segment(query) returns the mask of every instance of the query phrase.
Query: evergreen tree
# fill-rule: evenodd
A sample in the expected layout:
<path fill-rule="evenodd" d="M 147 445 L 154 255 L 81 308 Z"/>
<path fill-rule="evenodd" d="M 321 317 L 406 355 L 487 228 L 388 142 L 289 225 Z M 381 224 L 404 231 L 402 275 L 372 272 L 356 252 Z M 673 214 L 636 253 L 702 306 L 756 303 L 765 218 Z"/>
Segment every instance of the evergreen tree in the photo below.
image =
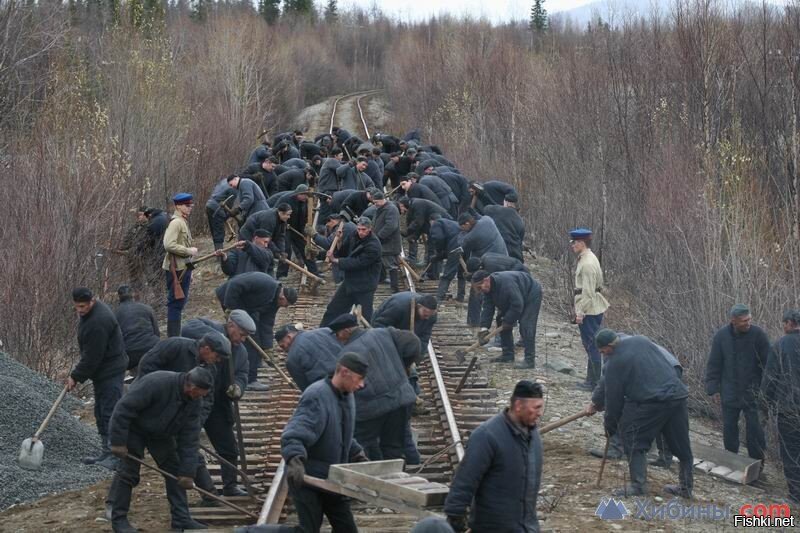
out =
<path fill-rule="evenodd" d="M 338 6 L 337 0 L 329 0 L 324 12 L 324 18 L 327 23 L 335 23 L 338 19 Z"/>
<path fill-rule="evenodd" d="M 283 14 L 290 17 L 303 17 L 314 18 L 315 13 L 313 0 L 284 0 L 283 7 Z"/>
<path fill-rule="evenodd" d="M 258 7 L 259 14 L 263 17 L 266 22 L 271 25 L 277 22 L 280 15 L 280 9 L 279 5 L 281 0 L 259 0 Z"/>
<path fill-rule="evenodd" d="M 203 21 L 207 18 L 208 12 L 208 0 L 191 0 L 191 17 L 195 20 L 199 22 Z"/>
<path fill-rule="evenodd" d="M 530 27 L 531 30 L 537 33 L 541 33 L 547 30 L 548 26 L 548 17 L 547 12 L 543 5 L 545 0 L 534 0 L 531 10 Z"/>

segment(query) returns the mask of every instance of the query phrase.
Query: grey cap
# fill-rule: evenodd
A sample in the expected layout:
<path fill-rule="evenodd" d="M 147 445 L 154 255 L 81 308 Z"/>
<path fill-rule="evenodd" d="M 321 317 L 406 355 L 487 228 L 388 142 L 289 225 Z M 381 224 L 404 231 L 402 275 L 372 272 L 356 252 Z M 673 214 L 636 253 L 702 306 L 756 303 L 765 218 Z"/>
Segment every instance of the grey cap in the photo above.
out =
<path fill-rule="evenodd" d="M 208 390 L 213 386 L 214 380 L 212 373 L 206 367 L 195 367 L 187 373 L 186 379 L 195 386 L 201 389 Z"/>
<path fill-rule="evenodd" d="M 374 189 L 376 190 L 370 192 L 370 194 L 373 200 L 381 200 L 385 199 L 385 196 L 383 192 L 377 189 Z"/>
<path fill-rule="evenodd" d="M 748 306 L 744 304 L 738 303 L 731 307 L 729 314 L 730 317 L 733 318 L 745 316 L 750 314 L 750 310 Z"/>
<path fill-rule="evenodd" d="M 226 358 L 231 356 L 231 344 L 228 338 L 218 332 L 214 331 L 205 334 L 200 340 L 199 342 L 207 346 L 221 357 Z"/>
<path fill-rule="evenodd" d="M 618 337 L 617 333 L 612 330 L 607 328 L 603 328 L 596 333 L 595 339 L 595 343 L 597 348 L 602 348 L 606 346 L 613 345 L 617 341 Z"/>
<path fill-rule="evenodd" d="M 302 184 L 297 185 L 297 186 L 294 192 L 297 194 L 298 193 L 306 193 L 309 191 L 309 187 L 305 184 L 300 183 Z"/>
<path fill-rule="evenodd" d="M 291 333 L 298 332 L 297 328 L 292 324 L 287 324 L 278 329 L 274 334 L 274 338 L 276 342 L 281 342 L 281 340 Z"/>
<path fill-rule="evenodd" d="M 784 311 L 782 321 L 786 322 L 787 321 L 792 321 L 800 325 L 800 311 L 793 309 L 789 309 Z"/>
<path fill-rule="evenodd" d="M 483 281 L 488 277 L 490 276 L 489 272 L 488 272 L 484 270 L 479 270 L 475 272 L 474 272 L 471 279 L 472 283 L 478 283 Z"/>
<path fill-rule="evenodd" d="M 255 334 L 256 330 L 256 324 L 247 312 L 240 309 L 236 309 L 231 312 L 228 319 L 233 322 L 248 334 L 251 335 Z"/>
<path fill-rule="evenodd" d="M 365 216 L 360 216 L 357 221 L 357 225 L 360 225 L 368 228 L 372 228 L 373 224 L 371 219 L 370 218 Z"/>

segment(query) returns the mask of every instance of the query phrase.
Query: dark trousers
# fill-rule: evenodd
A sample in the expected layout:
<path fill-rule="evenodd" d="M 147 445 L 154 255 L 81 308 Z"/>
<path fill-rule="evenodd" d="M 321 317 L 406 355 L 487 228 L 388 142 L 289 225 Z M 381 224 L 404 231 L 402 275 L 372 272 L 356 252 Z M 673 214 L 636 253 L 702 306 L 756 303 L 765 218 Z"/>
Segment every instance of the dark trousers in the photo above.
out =
<path fill-rule="evenodd" d="M 123 392 L 123 382 L 125 373 L 124 372 L 98 380 L 92 380 L 95 398 L 94 413 L 98 432 L 101 438 L 103 450 L 109 449 L 108 434 L 110 419 L 116 404 L 121 397 Z"/>
<path fill-rule="evenodd" d="M 323 514 L 326 516 L 334 533 L 357 533 L 358 529 L 355 523 L 350 507 L 349 501 L 346 497 L 318 490 L 308 487 L 295 488 L 290 485 L 289 491 L 295 506 L 299 521 L 299 526 L 295 529 L 305 533 L 316 533 L 320 531 Z"/>
<path fill-rule="evenodd" d="M 362 314 L 369 323 L 372 317 L 373 311 L 374 289 L 370 291 L 350 291 L 346 286 L 346 282 L 343 282 L 337 289 L 327 307 L 322 319 L 320 327 L 326 327 L 329 323 L 342 314 L 350 313 L 353 305 L 360 305 L 362 310 Z"/>
<path fill-rule="evenodd" d="M 112 506 L 112 525 L 127 517 L 130 506 L 132 490 L 140 482 L 140 465 L 131 459 L 127 458 L 119 461 L 109 492 L 107 500 Z M 175 441 L 172 437 L 158 438 L 145 437 L 132 429 L 129 433 L 127 444 L 128 452 L 136 457 L 143 458 L 145 447 L 149 451 L 159 468 L 173 475 L 178 476 L 179 459 L 177 454 Z M 173 527 L 188 523 L 191 519 L 188 506 L 186 491 L 179 486 L 176 480 L 165 477 L 166 492 L 169 503 Z"/>
<path fill-rule="evenodd" d="M 185 298 L 176 300 L 173 288 L 173 278 L 170 271 L 165 271 L 167 288 L 167 321 L 180 321 L 183 308 L 187 305 L 189 294 L 189 289 L 191 282 L 192 274 L 192 270 L 186 270 L 180 283 L 183 290 Z M 183 271 L 177 271 L 176 274 L 179 280 Z"/>
<path fill-rule="evenodd" d="M 453 278 L 457 277 L 458 282 L 456 299 L 463 300 L 465 293 L 465 281 L 462 268 L 460 267 L 459 254 L 451 254 L 447 259 L 443 267 L 437 291 L 437 297 L 440 302 L 444 301 L 451 282 Z"/>
<path fill-rule="evenodd" d="M 656 437 L 663 433 L 663 437 L 672 452 L 681 461 L 681 485 L 689 489 L 693 486 L 692 470 L 693 466 L 693 459 L 689 437 L 688 407 L 686 399 L 663 402 L 643 403 L 626 403 L 621 423 L 624 450 L 628 458 L 631 484 L 634 488 L 644 491 L 646 487 L 647 471 L 646 455 Z"/>
<path fill-rule="evenodd" d="M 238 464 L 238 451 L 232 423 L 232 415 L 226 415 L 224 409 L 230 410 L 231 408 L 227 402 L 223 405 L 218 405 L 216 401 L 205 423 L 204 428 L 209 439 L 216 452 L 226 460 L 232 464 Z M 224 487 L 229 487 L 236 484 L 237 480 L 237 472 L 228 465 L 221 464 L 221 476 Z"/>
<path fill-rule="evenodd" d="M 277 311 L 259 311 L 259 312 L 247 310 L 256 324 L 256 332 L 253 339 L 260 347 L 266 351 L 273 347 L 273 333 L 275 318 Z M 258 375 L 258 370 L 262 365 L 262 360 L 261 356 L 255 348 L 247 341 L 246 346 L 249 366 L 248 373 L 248 382 L 257 381 Z"/>
<path fill-rule="evenodd" d="M 784 473 L 787 483 L 790 498 L 796 503 L 800 503 L 800 413 L 779 413 L 777 417 L 777 424 L 780 443 L 780 449 Z"/>
<path fill-rule="evenodd" d="M 764 459 L 764 451 L 766 447 L 766 441 L 763 429 L 760 423 L 758 409 L 757 407 L 749 407 L 743 408 L 723 406 L 723 439 L 725 449 L 733 453 L 738 453 L 740 443 L 739 436 L 739 425 L 740 411 L 744 414 L 746 429 L 746 441 L 749 457 L 760 460 Z"/>
<path fill-rule="evenodd" d="M 314 274 L 318 274 L 318 270 L 314 259 L 308 260 L 305 254 L 305 241 L 293 235 L 286 238 L 286 250 L 287 258 L 291 260 L 294 254 L 295 259 L 292 261 L 301 266 L 305 266 L 308 271 Z M 277 269 L 277 276 L 280 277 L 287 275 L 289 267 L 286 263 L 279 263 Z"/>
<path fill-rule="evenodd" d="M 128 366 L 128 370 L 135 369 L 138 365 L 143 355 L 149 351 L 149 349 L 133 350 L 125 349 L 129 359 Z"/>
<path fill-rule="evenodd" d="M 226 217 L 221 214 L 224 213 L 224 208 L 221 207 L 217 210 L 212 210 L 207 207 L 206 212 L 209 226 L 212 237 L 214 248 L 216 250 L 222 248 L 224 244 L 226 228 L 225 225 L 226 221 Z"/>
<path fill-rule="evenodd" d="M 525 299 L 526 304 L 519 321 L 519 329 L 523 341 L 525 357 L 526 362 L 535 363 L 535 342 L 538 318 L 542 301 L 542 290 L 540 286 L 536 285 L 533 290 Z M 501 331 L 501 344 L 504 354 L 509 353 L 513 355 L 514 349 L 513 330 L 509 329 Z"/>
<path fill-rule="evenodd" d="M 404 456 L 407 464 L 412 465 L 419 465 L 421 462 L 421 457 L 416 444 L 413 439 L 413 435 L 411 425 L 411 412 L 413 406 L 409 406 L 407 415 L 405 432 L 404 437 Z"/>
<path fill-rule="evenodd" d="M 600 364 L 601 362 L 601 355 L 595 344 L 595 335 L 602 327 L 603 313 L 596 315 L 585 315 L 582 322 L 579 327 L 582 343 L 587 353 L 590 362 Z"/>
<path fill-rule="evenodd" d="M 480 318 L 483 301 L 483 293 L 471 287 L 468 301 L 467 320 L 467 326 L 480 326 Z"/>
<path fill-rule="evenodd" d="M 506 241 L 507 250 L 509 256 L 515 258 L 524 263 L 523 253 L 521 244 L 517 246 L 510 246 Z"/>
<path fill-rule="evenodd" d="M 380 417 L 363 421 L 357 421 L 355 429 L 355 438 L 362 446 L 367 456 L 373 461 L 404 458 L 404 444 L 410 411 L 408 406 L 402 406 Z"/>

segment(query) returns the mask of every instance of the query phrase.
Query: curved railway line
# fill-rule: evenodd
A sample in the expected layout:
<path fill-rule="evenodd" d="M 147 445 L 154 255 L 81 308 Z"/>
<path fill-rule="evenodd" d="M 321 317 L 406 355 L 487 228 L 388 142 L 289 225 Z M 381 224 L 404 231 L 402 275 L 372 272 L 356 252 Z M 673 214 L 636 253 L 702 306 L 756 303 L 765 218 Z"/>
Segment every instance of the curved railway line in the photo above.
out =
<path fill-rule="evenodd" d="M 412 426 L 416 434 L 422 465 L 406 465 L 407 472 L 418 473 L 431 481 L 449 483 L 455 467 L 464 456 L 464 438 L 482 422 L 497 412 L 496 393 L 479 367 L 472 370 L 469 379 L 456 395 L 455 390 L 467 367 L 466 363 L 457 360 L 454 352 L 471 344 L 473 337 L 466 326 L 466 309 L 460 304 L 446 303 L 439 306 L 439 318 L 423 359 L 418 365 L 419 383 L 422 390 L 421 397 L 429 408 L 429 413 L 412 418 Z M 290 513 L 284 466 L 280 453 L 280 436 L 299 398 L 299 392 L 283 380 L 275 369 L 265 366 L 259 370 L 261 380 L 269 385 L 269 392 L 247 392 L 240 404 L 249 477 L 257 497 L 232 498 L 235 503 L 258 515 L 258 524 L 278 523 L 286 518 Z M 304 289 L 293 307 L 279 310 L 276 326 L 287 323 L 301 323 L 311 328 L 317 326 L 335 289 L 334 283 L 320 286 L 317 296 Z M 417 517 L 354 502 L 353 511 L 359 528 L 371 531 L 409 531 Z M 252 524 L 251 518 L 226 507 L 192 507 L 192 515 L 212 526 L 223 526 Z M 337 111 L 346 105 L 354 106 L 365 133 L 369 136 L 368 124 L 361 101 L 381 91 L 365 91 L 337 97 L 332 104 L 330 124 L 333 128 Z M 417 283 L 406 269 L 404 281 L 407 289 L 435 293 L 436 287 L 432 284 Z M 391 294 L 388 285 L 381 284 L 376 293 L 375 308 Z M 292 286 L 299 286 L 304 281 L 293 271 L 286 282 Z M 218 480 L 219 466 L 209 456 L 209 469 Z M 284 370 L 285 354 L 276 348 L 275 359 Z"/>

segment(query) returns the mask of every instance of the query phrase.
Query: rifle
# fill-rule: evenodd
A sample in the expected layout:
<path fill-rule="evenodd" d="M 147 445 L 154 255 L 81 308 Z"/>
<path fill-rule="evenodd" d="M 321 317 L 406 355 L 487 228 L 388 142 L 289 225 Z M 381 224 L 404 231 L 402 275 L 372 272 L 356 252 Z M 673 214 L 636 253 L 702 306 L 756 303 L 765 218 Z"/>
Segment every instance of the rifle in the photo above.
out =
<path fill-rule="evenodd" d="M 181 273 L 180 279 L 178 276 L 176 266 L 177 265 L 175 256 L 170 253 L 170 272 L 172 277 L 173 285 L 173 292 L 175 300 L 181 300 L 185 299 L 185 294 L 182 288 L 181 284 L 185 268 Z"/>

